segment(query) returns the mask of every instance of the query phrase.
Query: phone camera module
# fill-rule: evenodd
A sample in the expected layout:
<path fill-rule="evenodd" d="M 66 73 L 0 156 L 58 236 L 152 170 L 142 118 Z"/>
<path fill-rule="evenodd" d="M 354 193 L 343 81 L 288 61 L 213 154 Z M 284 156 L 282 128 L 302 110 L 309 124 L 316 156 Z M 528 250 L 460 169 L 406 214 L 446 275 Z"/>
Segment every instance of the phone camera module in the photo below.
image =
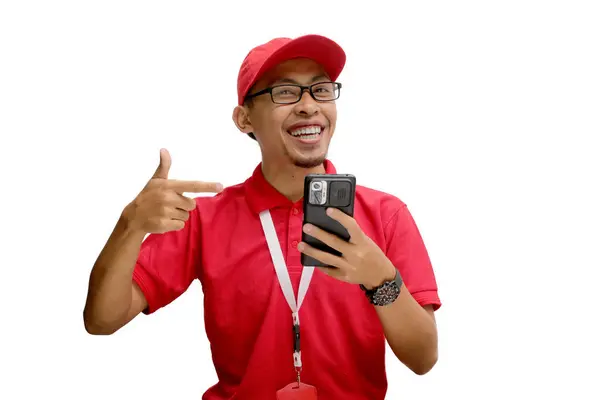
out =
<path fill-rule="evenodd" d="M 309 203 L 316 205 L 322 205 L 326 204 L 327 200 L 327 181 L 316 181 L 311 183 L 309 194 Z"/>

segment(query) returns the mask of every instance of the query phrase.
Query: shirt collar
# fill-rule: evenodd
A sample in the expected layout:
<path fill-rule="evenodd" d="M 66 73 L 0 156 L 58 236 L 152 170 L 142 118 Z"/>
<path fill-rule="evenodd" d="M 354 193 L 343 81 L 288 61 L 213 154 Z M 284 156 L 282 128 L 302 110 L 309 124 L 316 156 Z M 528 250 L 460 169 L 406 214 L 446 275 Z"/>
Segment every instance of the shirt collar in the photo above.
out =
<path fill-rule="evenodd" d="M 258 214 L 262 211 L 278 207 L 291 207 L 303 203 L 301 198 L 296 204 L 290 200 L 274 188 L 265 178 L 262 171 L 262 162 L 255 169 L 252 175 L 244 184 L 245 192 L 245 196 L 253 212 Z M 332 162 L 326 159 L 324 162 L 325 174 L 335 174 L 336 170 Z"/>

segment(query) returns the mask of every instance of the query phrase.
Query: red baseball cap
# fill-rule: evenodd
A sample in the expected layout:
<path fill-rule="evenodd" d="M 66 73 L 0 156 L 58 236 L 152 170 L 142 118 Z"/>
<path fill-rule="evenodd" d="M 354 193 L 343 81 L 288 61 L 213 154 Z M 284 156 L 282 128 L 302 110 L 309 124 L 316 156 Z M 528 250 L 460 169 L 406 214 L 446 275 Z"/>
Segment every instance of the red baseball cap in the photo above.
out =
<path fill-rule="evenodd" d="M 240 67 L 237 86 L 238 94 L 238 104 L 242 105 L 245 97 L 250 89 L 260 78 L 266 72 L 281 62 L 296 58 L 309 58 L 322 65 L 325 71 L 332 80 L 336 80 L 342 71 L 346 60 L 345 52 L 336 42 L 326 37 L 318 35 L 306 35 L 294 39 L 288 38 L 276 38 L 252 49 L 248 54 Z"/>

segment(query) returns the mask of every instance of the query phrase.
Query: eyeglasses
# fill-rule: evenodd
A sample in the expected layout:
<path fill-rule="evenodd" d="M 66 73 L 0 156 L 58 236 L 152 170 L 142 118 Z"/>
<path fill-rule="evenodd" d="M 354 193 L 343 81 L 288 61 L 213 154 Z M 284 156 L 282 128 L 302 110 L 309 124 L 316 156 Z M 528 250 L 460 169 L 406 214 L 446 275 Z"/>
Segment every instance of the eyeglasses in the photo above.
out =
<path fill-rule="evenodd" d="M 246 97 L 248 99 L 253 98 L 268 93 L 270 94 L 272 102 L 276 104 L 293 104 L 300 101 L 305 90 L 308 90 L 312 98 L 316 101 L 321 102 L 325 102 L 337 100 L 340 95 L 340 91 L 342 84 L 338 82 L 321 82 L 306 86 L 291 84 L 278 85 L 264 89 Z"/>

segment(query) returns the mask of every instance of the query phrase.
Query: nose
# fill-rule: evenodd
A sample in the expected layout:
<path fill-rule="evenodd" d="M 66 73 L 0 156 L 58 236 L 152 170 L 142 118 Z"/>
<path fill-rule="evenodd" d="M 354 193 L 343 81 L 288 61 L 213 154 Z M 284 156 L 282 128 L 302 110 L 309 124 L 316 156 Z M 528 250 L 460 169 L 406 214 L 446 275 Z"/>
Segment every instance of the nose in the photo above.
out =
<path fill-rule="evenodd" d="M 319 112 L 319 105 L 311 96 L 309 91 L 305 89 L 302 94 L 301 98 L 299 102 L 295 104 L 294 110 L 296 114 L 309 115 L 311 116 Z"/>

